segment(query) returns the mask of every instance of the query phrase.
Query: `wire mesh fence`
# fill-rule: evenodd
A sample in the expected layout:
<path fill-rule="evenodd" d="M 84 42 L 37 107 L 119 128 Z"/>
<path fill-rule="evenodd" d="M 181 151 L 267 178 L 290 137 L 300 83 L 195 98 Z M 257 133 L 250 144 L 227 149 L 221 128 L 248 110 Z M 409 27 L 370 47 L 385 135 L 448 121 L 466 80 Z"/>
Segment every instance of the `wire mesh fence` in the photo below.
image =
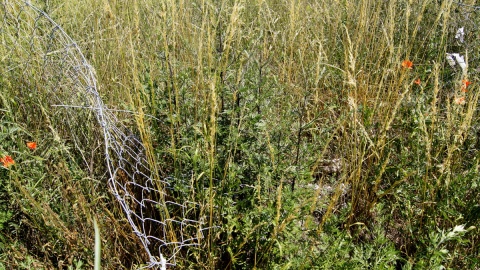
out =
<path fill-rule="evenodd" d="M 19 85 L 24 85 L 24 90 L 32 93 L 41 92 L 48 95 L 37 95 L 40 104 L 50 104 L 44 110 L 60 123 L 67 132 L 58 136 L 67 136 L 65 140 L 74 144 L 86 164 L 93 153 L 84 149 L 100 136 L 104 138 L 103 151 L 97 154 L 105 156 L 109 188 L 119 203 L 133 231 L 137 235 L 150 259 L 147 267 L 164 267 L 176 265 L 176 256 L 184 246 L 198 245 L 206 229 L 204 223 L 205 215 L 202 207 L 198 203 L 180 200 L 169 195 L 171 188 L 170 179 L 160 179 L 148 160 L 145 147 L 137 136 L 119 120 L 116 114 L 105 106 L 98 92 L 95 70 L 89 64 L 76 42 L 68 36 L 62 28 L 45 13 L 26 1 L 2 1 L 0 10 L 1 22 L 0 26 L 1 78 L 3 82 L 15 80 Z"/>
<path fill-rule="evenodd" d="M 177 265 L 176 256 L 184 247 L 198 245 L 205 232 L 211 228 L 205 227 L 206 213 L 204 205 L 172 195 L 172 182 L 183 180 L 170 178 L 161 179 L 149 160 L 146 150 L 142 142 L 120 118 L 118 112 L 110 110 L 104 104 L 98 91 L 95 71 L 85 58 L 76 42 L 67 35 L 64 30 L 45 13 L 32 5 L 28 1 L 2 0 L 0 10 L 1 21 L 0 26 L 0 78 L 3 84 L 9 80 L 15 80 L 25 87 L 20 90 L 35 92 L 45 92 L 49 95 L 38 95 L 39 104 L 50 104 L 45 109 L 66 131 L 58 136 L 74 145 L 86 165 L 90 163 L 93 147 L 99 137 L 103 137 L 102 151 L 93 154 L 100 155 L 105 157 L 109 188 L 123 210 L 133 232 L 137 235 L 150 259 L 148 267 L 164 267 Z M 477 34 L 479 27 L 478 14 L 480 7 L 463 3 L 450 2 L 455 10 L 449 27 L 453 34 L 448 53 L 454 55 L 452 67 L 461 73 L 463 69 L 458 57 L 471 64 L 477 64 L 479 59 Z M 476 73 L 480 72 L 478 68 L 468 70 Z"/>

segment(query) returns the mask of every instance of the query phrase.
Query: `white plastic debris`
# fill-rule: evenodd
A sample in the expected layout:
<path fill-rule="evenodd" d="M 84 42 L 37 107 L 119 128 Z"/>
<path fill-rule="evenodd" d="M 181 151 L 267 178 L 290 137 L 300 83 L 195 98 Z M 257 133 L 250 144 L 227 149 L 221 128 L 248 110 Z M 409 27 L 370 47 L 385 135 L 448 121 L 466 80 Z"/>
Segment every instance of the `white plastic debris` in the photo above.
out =
<path fill-rule="evenodd" d="M 455 37 L 459 42 L 463 43 L 464 41 L 464 27 L 462 27 L 458 29 L 456 33 Z"/>
<path fill-rule="evenodd" d="M 463 56 L 459 54 L 456 53 L 452 55 L 455 57 L 455 58 L 457 62 L 465 73 L 467 66 Z"/>
<path fill-rule="evenodd" d="M 457 53 L 447 53 L 447 57 L 446 55 L 447 61 L 452 68 L 458 63 L 464 73 L 466 72 L 467 66 L 467 65 L 463 56 Z"/>
<path fill-rule="evenodd" d="M 449 65 L 453 68 L 455 67 L 456 63 L 456 62 L 453 56 L 451 55 L 453 54 L 447 53 L 446 54 L 446 58 Z"/>

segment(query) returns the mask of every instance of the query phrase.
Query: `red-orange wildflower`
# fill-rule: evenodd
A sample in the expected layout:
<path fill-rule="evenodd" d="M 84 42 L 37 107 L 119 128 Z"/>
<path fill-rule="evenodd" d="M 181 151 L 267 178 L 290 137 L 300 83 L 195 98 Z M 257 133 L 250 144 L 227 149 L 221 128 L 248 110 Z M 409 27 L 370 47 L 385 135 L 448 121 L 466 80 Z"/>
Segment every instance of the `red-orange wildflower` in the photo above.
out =
<path fill-rule="evenodd" d="M 462 89 L 461 87 L 462 92 L 467 92 L 467 88 L 471 83 L 471 82 L 465 79 L 463 80 L 462 81 Z"/>
<path fill-rule="evenodd" d="M 6 168 L 8 168 L 10 166 L 15 164 L 15 161 L 11 158 L 13 157 L 6 155 L 8 156 L 6 156 L 2 158 L 0 158 L 0 162 L 4 164 L 2 165 Z"/>
<path fill-rule="evenodd" d="M 459 97 L 455 98 L 454 102 L 456 103 L 454 104 L 463 105 L 465 104 L 465 97 L 461 96 L 463 97 Z"/>
<path fill-rule="evenodd" d="M 413 65 L 413 63 L 409 60 L 404 60 L 401 65 L 403 66 L 401 67 L 408 69 L 412 69 Z"/>
<path fill-rule="evenodd" d="M 421 83 L 421 82 L 420 78 L 417 78 L 414 82 L 415 84 L 420 85 Z"/>
<path fill-rule="evenodd" d="M 27 142 L 26 144 L 29 149 L 34 150 L 37 148 L 37 143 L 33 141 L 31 142 Z"/>

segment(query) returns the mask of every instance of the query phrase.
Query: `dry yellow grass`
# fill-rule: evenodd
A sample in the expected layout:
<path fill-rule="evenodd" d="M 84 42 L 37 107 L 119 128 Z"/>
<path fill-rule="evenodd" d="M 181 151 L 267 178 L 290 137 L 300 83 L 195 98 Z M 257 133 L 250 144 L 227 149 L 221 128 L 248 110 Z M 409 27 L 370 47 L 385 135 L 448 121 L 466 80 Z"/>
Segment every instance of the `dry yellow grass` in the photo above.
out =
<path fill-rule="evenodd" d="M 344 191 L 340 187 L 349 187 L 347 214 L 343 213 L 342 226 L 355 236 L 362 223 L 371 230 L 380 219 L 375 211 L 391 203 L 392 222 L 398 222 L 402 213 L 419 222 L 413 225 L 435 231 L 437 224 L 428 223 L 427 217 L 439 210 L 441 193 L 453 190 L 459 176 L 475 169 L 462 155 L 474 151 L 472 135 L 477 125 L 476 105 L 479 97 L 475 83 L 478 75 L 472 67 L 467 74 L 452 70 L 445 64 L 445 53 L 456 48 L 469 57 L 478 54 L 478 42 L 467 48 L 460 44 L 452 45 L 457 27 L 475 1 L 466 1 L 460 7 L 455 1 L 367 0 L 324 0 L 190 1 L 180 0 L 152 1 L 87 0 L 83 1 L 50 1 L 38 4 L 77 42 L 96 71 L 100 93 L 108 107 L 134 112 L 123 120 L 138 134 L 146 148 L 149 165 L 158 178 L 181 175 L 184 170 L 193 171 L 188 197 L 206 207 L 198 210 L 208 216 L 208 227 L 221 226 L 218 231 L 212 230 L 199 244 L 199 249 L 193 248 L 178 254 L 179 267 L 219 268 L 238 267 L 273 267 L 272 257 L 279 260 L 277 266 L 294 267 L 284 250 L 290 245 L 287 227 L 299 223 L 310 246 L 301 256 L 315 258 L 325 228 L 339 213 L 338 205 Z M 101 182 L 103 175 L 99 171 L 81 172 L 82 164 L 67 150 L 55 154 L 53 166 L 63 163 L 81 164 L 69 170 L 78 170 L 79 182 L 57 178 L 54 183 L 63 183 L 59 190 L 72 205 L 71 209 L 53 209 L 41 206 L 41 199 L 29 196 L 31 190 L 23 188 L 18 175 L 8 176 L 33 213 L 43 216 L 29 228 L 54 226 L 59 235 L 75 235 L 75 242 L 68 237 L 64 248 L 51 247 L 56 251 L 47 251 L 53 240 L 39 237 L 34 244 L 46 246 L 29 254 L 37 260 L 44 254 L 44 267 L 51 268 L 58 249 L 70 254 L 59 255 L 66 265 L 79 258 L 91 266 L 93 262 L 93 237 L 79 237 L 93 234 L 93 216 L 97 217 L 103 242 L 102 266 L 112 269 L 137 266 L 145 262 L 145 257 L 117 206 Z M 10 95 L 18 93 L 16 82 L 2 82 L 8 90 L 0 95 L 5 112 L 4 121 L 23 122 L 34 112 L 20 106 L 23 100 L 11 101 Z M 64 132 L 55 130 L 47 108 L 42 108 L 42 119 L 25 128 L 46 138 L 65 136 Z M 334 176 L 320 172 L 323 160 L 342 160 L 342 170 Z M 413 197 L 410 215 L 400 212 L 398 205 L 400 188 Z M 472 82 L 463 105 L 455 104 L 453 97 L 460 95 L 461 81 L 467 76 Z M 406 240 L 396 247 L 405 261 L 410 260 L 412 235 L 405 235 Z M 327 203 L 321 197 L 322 187 L 330 185 L 333 178 L 338 184 Z M 254 214 L 237 212 L 235 199 L 242 200 Z M 320 187 L 304 196 L 298 193 L 312 182 Z M 19 266 L 20 254 L 8 249 L 17 259 L 7 260 L 7 265 Z M 440 226 L 452 227 L 454 221 L 439 216 Z M 325 211 L 318 221 L 312 216 L 321 205 Z M 413 69 L 403 68 L 401 62 L 408 59 L 413 62 Z M 480 19 L 470 17 L 470 34 Z M 242 192 L 251 186 L 252 192 L 246 200 Z M 312 258 L 304 262 L 308 267 L 316 264 Z M 250 161 L 256 165 L 242 172 Z M 87 134 L 98 135 L 91 126 Z M 248 182 L 241 189 L 237 186 L 241 181 Z M 101 156 L 90 161 L 100 162 Z M 239 242 L 237 235 L 246 237 Z M 169 232 L 174 240 L 176 232 Z"/>

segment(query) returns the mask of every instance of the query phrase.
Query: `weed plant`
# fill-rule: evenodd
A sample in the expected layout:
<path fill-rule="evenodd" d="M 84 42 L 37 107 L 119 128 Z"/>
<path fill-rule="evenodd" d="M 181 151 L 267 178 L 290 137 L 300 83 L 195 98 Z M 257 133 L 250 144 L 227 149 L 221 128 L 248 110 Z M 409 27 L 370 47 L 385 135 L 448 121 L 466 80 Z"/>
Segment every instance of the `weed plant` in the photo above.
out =
<path fill-rule="evenodd" d="M 479 268 L 479 227 L 480 216 L 478 83 L 480 15 L 475 1 L 388 0 L 294 0 L 218 1 L 150 0 L 52 1 L 35 2 L 74 38 L 97 73 L 99 91 L 108 107 L 133 112 L 131 116 L 120 117 L 142 140 L 162 178 L 172 179 L 176 200 L 190 200 L 206 206 L 207 226 L 216 226 L 194 247 L 189 247 L 177 255 L 178 268 L 207 269 L 471 269 Z M 102 266 L 106 269 L 129 269 L 141 267 L 148 258 L 107 188 L 101 135 L 92 117 L 67 119 L 48 106 L 48 93 L 37 84 L 43 80 L 39 74 L 26 78 L 5 71 L 7 63 L 3 58 L 0 82 L 0 155 L 13 157 L 15 165 L 0 168 L 0 269 L 90 269 L 94 267 L 95 247 L 94 220 L 98 223 L 102 249 Z M 461 53 L 469 65 L 465 69 L 447 64 L 446 53 Z M 84 134 L 84 145 L 74 146 L 71 133 Z M 464 42 L 455 37 L 460 26 L 465 28 Z M 38 148 L 32 151 L 24 144 L 28 141 L 38 142 Z M 67 129 L 66 122 L 77 120 L 77 128 Z"/>

